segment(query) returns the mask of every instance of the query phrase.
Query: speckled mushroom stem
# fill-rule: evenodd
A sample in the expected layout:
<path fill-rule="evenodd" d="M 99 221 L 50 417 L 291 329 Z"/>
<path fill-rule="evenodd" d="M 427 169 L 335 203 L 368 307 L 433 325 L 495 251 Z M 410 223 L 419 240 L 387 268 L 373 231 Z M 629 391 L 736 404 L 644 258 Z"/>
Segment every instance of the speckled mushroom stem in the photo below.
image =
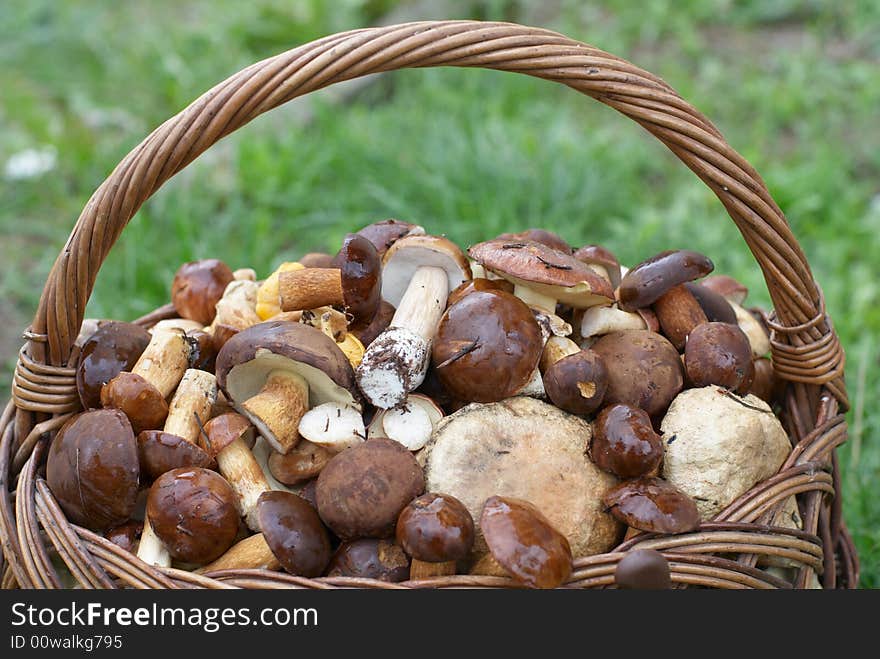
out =
<path fill-rule="evenodd" d="M 215 376 L 211 373 L 196 369 L 187 369 L 184 374 L 169 405 L 169 413 L 164 426 L 164 431 L 178 436 L 190 443 L 196 443 L 201 430 L 201 425 L 207 422 L 211 415 L 212 408 L 217 399 L 217 388 Z"/>
<path fill-rule="evenodd" d="M 184 332 L 176 329 L 164 329 L 153 332 L 150 342 L 132 369 L 132 373 L 141 377 L 153 386 L 166 398 L 175 390 L 188 367 L 192 351 L 191 347 Z"/>
<path fill-rule="evenodd" d="M 153 565 L 161 567 L 171 567 L 171 557 L 169 553 L 162 542 L 154 532 L 147 515 L 144 518 L 142 533 L 137 552 L 137 557 L 149 565 Z"/>
<path fill-rule="evenodd" d="M 259 393 L 243 402 L 241 406 L 259 429 L 260 422 L 268 426 L 269 433 L 260 432 L 271 442 L 274 449 L 281 453 L 286 453 L 294 447 L 299 439 L 298 425 L 302 417 L 308 409 L 309 397 L 308 385 L 304 378 L 288 371 L 272 371 Z"/>
<path fill-rule="evenodd" d="M 228 569 L 259 569 L 276 570 L 280 569 L 280 564 L 267 543 L 262 533 L 258 533 L 240 541 L 234 545 L 219 558 L 196 571 L 200 573 L 204 573 Z"/>

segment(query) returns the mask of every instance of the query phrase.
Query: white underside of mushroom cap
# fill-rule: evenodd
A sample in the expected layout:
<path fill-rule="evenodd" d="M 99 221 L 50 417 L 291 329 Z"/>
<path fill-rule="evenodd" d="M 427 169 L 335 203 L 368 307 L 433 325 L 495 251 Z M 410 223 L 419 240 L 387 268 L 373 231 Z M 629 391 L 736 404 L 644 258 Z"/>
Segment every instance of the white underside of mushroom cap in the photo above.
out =
<path fill-rule="evenodd" d="M 639 314 L 625 311 L 613 306 L 595 306 L 586 310 L 583 315 L 580 330 L 581 336 L 585 338 L 607 334 L 616 331 L 621 331 L 647 329 L 647 324 Z"/>
<path fill-rule="evenodd" d="M 325 403 L 310 410 L 301 418 L 299 425 L 299 432 L 302 437 L 315 444 L 334 452 L 339 452 L 365 441 L 366 432 L 362 417 L 359 411 L 349 406 L 335 403 Z"/>
<path fill-rule="evenodd" d="M 409 246 L 405 249 L 396 250 L 384 264 L 382 274 L 382 298 L 396 307 L 400 305 L 402 299 L 416 270 L 425 266 L 441 268 L 446 272 L 448 281 L 448 290 L 453 290 L 470 277 L 470 273 L 463 270 L 460 263 L 446 252 L 425 246 Z"/>
<path fill-rule="evenodd" d="M 387 437 L 400 443 L 410 451 L 415 451 L 423 448 L 430 438 L 433 431 L 433 425 L 427 413 L 421 406 L 413 404 L 405 404 L 404 406 L 386 411 L 381 419 Z"/>
<path fill-rule="evenodd" d="M 375 406 L 384 409 L 390 409 L 404 402 L 408 393 L 418 387 L 424 380 L 429 364 L 431 343 L 412 331 L 399 327 L 390 327 L 372 342 L 368 348 L 361 363 L 356 371 L 357 382 L 364 396 Z"/>

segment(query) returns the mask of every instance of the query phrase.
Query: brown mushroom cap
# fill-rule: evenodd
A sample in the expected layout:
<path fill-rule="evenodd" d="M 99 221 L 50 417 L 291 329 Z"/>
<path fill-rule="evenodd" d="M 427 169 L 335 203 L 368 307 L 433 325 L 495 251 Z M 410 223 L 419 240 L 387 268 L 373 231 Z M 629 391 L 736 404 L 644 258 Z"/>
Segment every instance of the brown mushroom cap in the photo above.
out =
<path fill-rule="evenodd" d="M 508 242 L 527 241 L 531 241 L 543 244 L 555 250 L 565 253 L 571 254 L 573 250 L 570 244 L 557 234 L 548 230 L 537 228 L 531 228 L 517 233 L 505 233 L 497 235 L 497 239 L 504 240 Z"/>
<path fill-rule="evenodd" d="M 343 451 L 332 458 L 319 475 L 316 488 L 318 512 L 326 525 L 343 540 L 365 537 L 386 537 L 392 535 L 400 512 L 414 498 L 424 491 L 425 483 L 423 471 L 412 454 L 400 444 L 390 439 L 377 438 Z"/>
<path fill-rule="evenodd" d="M 696 529 L 700 522 L 700 516 L 695 503 L 691 498 L 666 481 L 655 477 L 648 477 L 623 482 L 608 492 L 603 499 L 605 506 L 609 508 L 612 515 L 629 526 L 644 531 L 668 534 L 684 533 Z"/>
<path fill-rule="evenodd" d="M 177 435 L 157 430 L 148 430 L 140 432 L 137 439 L 140 467 L 143 473 L 154 479 L 171 470 L 183 467 L 195 467 L 210 468 L 214 463 L 212 457 L 198 446 Z"/>
<path fill-rule="evenodd" d="M 331 549 L 328 534 L 314 508 L 302 498 L 292 493 L 280 491 L 266 491 L 260 495 L 257 505 L 259 525 L 266 542 L 283 568 L 291 574 L 309 577 L 321 576 L 331 557 Z"/>
<path fill-rule="evenodd" d="M 136 520 L 131 520 L 122 524 L 109 529 L 103 534 L 106 539 L 127 551 L 134 553 L 136 552 L 143 528 L 143 522 Z"/>
<path fill-rule="evenodd" d="M 349 328 L 350 333 L 354 335 L 366 349 L 390 324 L 396 310 L 394 306 L 384 300 L 380 300 L 380 303 L 372 319 L 366 326 Z"/>
<path fill-rule="evenodd" d="M 743 304 L 748 294 L 748 288 L 744 285 L 732 277 L 722 274 L 708 276 L 700 282 L 702 286 L 720 295 L 726 299 L 740 305 Z"/>
<path fill-rule="evenodd" d="M 210 562 L 221 556 L 234 542 L 238 533 L 240 520 L 236 507 L 236 497 L 229 483 L 221 476 L 215 472 L 200 468 L 182 468 L 169 471 L 162 475 L 153 483 L 148 495 L 146 512 L 153 529 L 172 557 L 183 562 L 201 564 Z"/>
<path fill-rule="evenodd" d="M 486 500 L 480 519 L 480 526 L 493 557 L 506 570 L 517 580 L 533 588 L 555 588 L 562 584 L 572 572 L 572 553 L 568 542 L 564 535 L 557 531 L 540 511 L 528 501 L 507 497 L 493 496 Z"/>
<path fill-rule="evenodd" d="M 144 430 L 161 428 L 169 412 L 168 404 L 159 390 L 139 375 L 123 371 L 107 383 L 101 390 L 101 407 L 121 410 L 128 417 L 134 432 L 139 433 Z"/>
<path fill-rule="evenodd" d="M 49 450 L 46 467 L 46 478 L 48 486 L 69 519 L 76 524 L 95 530 L 116 526 L 128 520 L 136 507 L 139 482 L 138 451 L 131 425 L 123 413 L 117 410 L 92 410 L 78 415 L 67 421 L 55 437 Z"/>
<path fill-rule="evenodd" d="M 472 246 L 468 250 L 469 256 L 485 268 L 514 283 L 555 299 L 574 308 L 584 308 L 601 304 L 609 304 L 614 298 L 610 283 L 587 265 L 570 254 L 564 253 L 537 242 L 529 241 L 512 242 L 501 239 L 495 239 Z"/>
<path fill-rule="evenodd" d="M 598 467 L 623 479 L 633 478 L 651 473 L 658 468 L 663 455 L 663 448 L 660 437 L 655 433 L 649 415 L 641 409 L 621 404 L 615 404 L 604 408 L 593 422 L 593 437 L 590 449 L 590 456 Z"/>
<path fill-rule="evenodd" d="M 701 284 L 696 282 L 689 282 L 684 285 L 697 301 L 706 316 L 708 321 L 713 322 L 723 322 L 733 324 L 737 323 L 736 315 L 732 307 L 723 296 Z"/>
<path fill-rule="evenodd" d="M 248 419 L 242 415 L 232 412 L 226 412 L 211 419 L 204 427 L 204 434 L 200 434 L 200 442 L 209 456 L 214 458 L 234 441 L 242 437 L 252 429 L 252 425 Z"/>
<path fill-rule="evenodd" d="M 449 294 L 447 302 L 447 306 L 451 306 L 468 294 L 479 291 L 496 290 L 500 290 L 509 293 L 513 293 L 514 287 L 512 283 L 504 279 L 488 279 L 480 277 L 475 278 L 464 282 Z"/>
<path fill-rule="evenodd" d="M 215 367 L 215 362 L 216 356 L 225 339 L 218 341 L 215 337 L 217 333 L 211 334 L 202 330 L 193 330 L 186 333 L 192 347 L 191 367 L 201 370 L 213 372 Z"/>
<path fill-rule="evenodd" d="M 576 250 L 573 255 L 577 259 L 589 265 L 596 265 L 602 267 L 607 273 L 611 282 L 612 289 L 616 289 L 619 285 L 621 280 L 621 267 L 619 262 L 615 255 L 607 249 L 599 245 L 586 245 Z"/>
<path fill-rule="evenodd" d="M 367 578 L 396 583 L 407 580 L 409 576 L 410 559 L 400 546 L 387 539 L 366 538 L 342 543 L 333 554 L 325 576 L 333 577 L 337 576 Z"/>
<path fill-rule="evenodd" d="M 473 518 L 465 506 L 457 499 L 450 495 L 435 493 L 427 493 L 415 499 L 404 508 L 398 519 L 396 527 L 396 536 L 398 544 L 411 556 L 417 560 L 432 563 L 452 561 L 464 558 L 470 551 L 474 542 L 475 532 Z"/>
<path fill-rule="evenodd" d="M 676 251 L 664 251 L 634 267 L 621 280 L 619 290 L 619 308 L 629 311 L 652 304 L 664 293 L 673 287 L 705 276 L 715 268 L 712 261 L 703 255 L 689 250 L 680 250 Z"/>
<path fill-rule="evenodd" d="M 267 461 L 267 465 L 271 474 L 276 480 L 285 485 L 294 485 L 317 476 L 335 454 L 323 447 L 301 438 L 297 445 L 286 454 L 282 454 L 275 451 L 271 452 Z"/>
<path fill-rule="evenodd" d="M 652 417 L 665 411 L 683 386 L 683 368 L 678 353 L 667 339 L 649 330 L 631 330 L 611 333 L 603 336 L 592 345 L 591 349 L 602 357 L 606 365 L 614 365 L 608 368 L 608 385 L 604 400 L 605 404 L 622 403 L 645 410 Z"/>
<path fill-rule="evenodd" d="M 321 252 L 310 252 L 305 254 L 296 261 L 306 268 L 330 268 L 334 267 L 334 256 Z"/>
<path fill-rule="evenodd" d="M 557 407 L 573 414 L 586 415 L 593 413 L 602 403 L 608 384 L 608 375 L 606 366 L 602 358 L 594 351 L 587 349 L 564 357 L 550 365 L 543 374 L 544 387 L 548 397 Z"/>
<path fill-rule="evenodd" d="M 473 292 L 448 308 L 441 318 L 432 351 L 433 368 L 441 382 L 451 395 L 462 400 L 481 402 L 493 402 L 512 396 L 528 382 L 539 362 L 543 345 L 541 330 L 528 306 L 514 295 L 502 291 L 491 290 Z"/>
<path fill-rule="evenodd" d="M 619 562 L 615 570 L 615 584 L 622 589 L 657 590 L 671 588 L 670 567 L 666 559 L 660 552 L 651 549 L 629 551 Z"/>
<path fill-rule="evenodd" d="M 754 378 L 749 390 L 749 393 L 754 395 L 771 404 L 777 401 L 781 400 L 785 386 L 785 381 L 777 376 L 771 360 L 767 358 L 758 358 L 753 360 Z"/>
<path fill-rule="evenodd" d="M 448 290 L 453 290 L 463 282 L 472 278 L 470 266 L 465 256 L 457 245 L 444 237 L 427 235 L 408 235 L 394 243 L 383 256 L 382 287 L 382 297 L 393 305 L 398 306 L 416 270 L 422 267 L 434 267 L 442 269 L 447 273 Z"/>
<path fill-rule="evenodd" d="M 422 235 L 425 233 L 424 229 L 420 226 L 394 219 L 388 219 L 365 226 L 356 233 L 366 238 L 376 247 L 381 258 L 393 244 L 398 240 L 409 235 Z"/>
<path fill-rule="evenodd" d="M 82 405 L 86 410 L 100 406 L 101 388 L 122 371 L 130 371 L 150 341 L 150 333 L 139 325 L 118 321 L 102 321 L 95 332 L 83 343 L 76 371 L 77 388 Z"/>
<path fill-rule="evenodd" d="M 173 305 L 181 317 L 197 321 L 205 325 L 211 324 L 216 312 L 215 306 L 222 297 L 227 285 L 234 280 L 233 271 L 224 263 L 216 259 L 206 259 L 183 264 L 178 270 L 173 280 L 171 295 Z"/>
<path fill-rule="evenodd" d="M 689 381 L 693 387 L 701 387 L 711 385 L 718 385 L 742 394 L 747 393 L 754 379 L 755 371 L 749 341 L 743 331 L 736 325 L 718 322 L 711 322 L 698 326 L 690 335 L 685 349 L 684 358 L 685 369 Z"/>
<path fill-rule="evenodd" d="M 352 327 L 365 327 L 370 324 L 380 305 L 382 284 L 382 260 L 374 245 L 367 238 L 357 234 L 349 234 L 344 240 L 336 259 L 341 273 L 344 303 L 347 311 L 353 318 Z"/>

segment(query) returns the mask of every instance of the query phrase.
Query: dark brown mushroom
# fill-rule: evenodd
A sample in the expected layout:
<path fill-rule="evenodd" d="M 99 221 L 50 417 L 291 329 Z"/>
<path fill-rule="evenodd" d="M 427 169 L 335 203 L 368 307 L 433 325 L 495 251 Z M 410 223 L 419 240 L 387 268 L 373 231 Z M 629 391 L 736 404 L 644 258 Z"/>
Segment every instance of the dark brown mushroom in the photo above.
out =
<path fill-rule="evenodd" d="M 425 483 L 423 471 L 412 454 L 400 444 L 390 439 L 377 438 L 346 450 L 333 457 L 319 475 L 316 488 L 318 512 L 326 525 L 342 540 L 366 537 L 386 537 L 393 534 L 399 514 L 408 503 L 424 491 Z"/>
<path fill-rule="evenodd" d="M 396 311 L 394 306 L 384 300 L 380 300 L 380 303 L 370 323 L 363 327 L 354 327 L 350 328 L 350 332 L 358 339 L 365 348 L 369 346 L 373 341 L 377 337 L 388 328 Z"/>
<path fill-rule="evenodd" d="M 173 280 L 171 294 L 172 303 L 181 317 L 197 321 L 208 326 L 214 318 L 216 311 L 215 306 L 222 297 L 227 285 L 234 280 L 233 271 L 224 263 L 216 259 L 206 259 L 184 264 L 179 268 Z"/>
<path fill-rule="evenodd" d="M 457 498 L 445 494 L 429 493 L 416 498 L 405 507 L 397 520 L 396 531 L 397 543 L 413 558 L 410 570 L 412 579 L 455 574 L 457 561 L 467 556 L 473 545 L 475 536 L 474 521 L 469 511 Z"/>
<path fill-rule="evenodd" d="M 127 372 L 121 372 L 101 389 L 101 403 L 104 408 L 111 408 L 120 410 L 128 417 L 134 430 L 139 433 L 146 429 L 155 429 L 162 426 L 168 414 L 168 404 L 163 395 L 152 385 L 139 375 Z"/>
<path fill-rule="evenodd" d="M 700 516 L 694 501 L 685 494 L 666 481 L 655 477 L 649 477 L 624 482 L 611 489 L 603 499 L 603 503 L 614 517 L 631 527 L 645 531 L 669 534 L 684 533 L 697 528 L 700 523 Z"/>
<path fill-rule="evenodd" d="M 231 547 L 236 538 L 239 528 L 239 515 L 236 509 L 235 494 L 227 481 L 215 472 L 200 468 L 182 468 L 166 472 L 153 483 L 148 495 L 146 512 L 152 529 L 170 555 L 178 560 L 188 563 L 202 564 L 215 560 Z"/>
<path fill-rule="evenodd" d="M 707 322 L 707 317 L 697 300 L 684 285 L 678 285 L 668 290 L 657 299 L 652 307 L 659 322 L 663 334 L 679 351 L 683 350 L 689 335 L 697 327 Z"/>
<path fill-rule="evenodd" d="M 615 255 L 605 248 L 599 245 L 586 245 L 575 251 L 573 255 L 577 259 L 595 268 L 601 268 L 600 275 L 603 271 L 609 280 L 613 289 L 617 289 L 621 280 L 621 267 L 619 262 Z"/>
<path fill-rule="evenodd" d="M 701 284 L 697 282 L 689 282 L 684 285 L 697 301 L 709 322 L 723 322 L 733 324 L 737 323 L 736 315 L 733 309 L 729 303 L 723 296 Z"/>
<path fill-rule="evenodd" d="M 100 407 L 101 388 L 120 373 L 131 369 L 150 342 L 150 333 L 139 325 L 117 321 L 102 321 L 95 332 L 83 343 L 76 370 L 77 390 L 84 410 Z"/>
<path fill-rule="evenodd" d="M 653 429 L 650 417 L 641 409 L 622 404 L 614 404 L 603 409 L 593 422 L 593 434 L 590 450 L 592 461 L 602 469 L 619 477 L 625 479 L 656 473 L 663 455 L 663 446 L 660 438 Z"/>
<path fill-rule="evenodd" d="M 389 248 L 398 240 L 410 235 L 422 235 L 425 233 L 424 229 L 420 226 L 394 219 L 388 219 L 373 223 L 362 228 L 356 233 L 366 238 L 375 246 L 380 256 L 382 258 Z"/>
<path fill-rule="evenodd" d="M 136 552 L 143 528 L 143 522 L 136 520 L 131 520 L 118 526 L 108 529 L 104 534 L 105 538 L 125 550 L 132 553 Z"/>
<path fill-rule="evenodd" d="M 608 385 L 608 374 L 606 366 L 599 354 L 589 349 L 584 349 L 555 361 L 543 372 L 543 383 L 547 396 L 559 408 L 573 414 L 582 415 L 592 414 L 602 404 Z"/>
<path fill-rule="evenodd" d="M 476 277 L 463 283 L 450 293 L 447 303 L 448 307 L 453 305 L 466 295 L 477 291 L 500 290 L 512 294 L 514 287 L 512 283 L 504 279 L 488 279 L 480 277 Z"/>
<path fill-rule="evenodd" d="M 548 230 L 537 228 L 532 228 L 516 233 L 505 233 L 497 235 L 497 239 L 509 242 L 526 241 L 531 241 L 543 244 L 553 249 L 564 253 L 571 254 L 573 250 L 570 244 L 557 234 Z"/>
<path fill-rule="evenodd" d="M 480 520 L 480 527 L 493 557 L 507 572 L 517 580 L 532 588 L 556 588 L 570 576 L 572 569 L 572 556 L 569 543 L 565 536 L 555 529 L 543 514 L 529 502 L 509 497 L 493 496 L 485 501 Z"/>
<path fill-rule="evenodd" d="M 781 401 L 785 386 L 785 381 L 777 376 L 771 360 L 768 358 L 761 358 L 753 359 L 754 377 L 748 392 L 771 404 Z"/>
<path fill-rule="evenodd" d="M 478 402 L 493 402 L 512 396 L 527 384 L 539 362 L 543 346 L 541 330 L 528 306 L 512 294 L 500 290 L 475 291 L 448 308 L 441 319 L 432 353 L 434 369 L 441 382 L 453 397 L 463 400 Z"/>
<path fill-rule="evenodd" d="M 276 480 L 285 485 L 294 485 L 316 477 L 323 469 L 334 455 L 330 450 L 303 439 L 287 454 L 282 454 L 275 451 L 271 452 L 267 461 L 268 468 L 271 474 Z"/>
<path fill-rule="evenodd" d="M 47 485 L 71 522 L 95 530 L 101 530 L 121 524 L 130 518 L 136 506 L 139 483 L 138 451 L 133 431 L 127 417 L 119 410 L 92 410 L 78 415 L 67 421 L 55 437 L 49 450 L 46 467 Z"/>
<path fill-rule="evenodd" d="M 705 276 L 714 269 L 713 263 L 705 256 L 696 252 L 685 250 L 665 251 L 637 265 L 622 278 L 619 288 L 619 305 L 621 309 L 628 311 L 653 304 L 663 293 L 676 286 Z"/>
<path fill-rule="evenodd" d="M 622 403 L 643 409 L 652 417 L 664 412 L 683 387 L 683 368 L 678 353 L 669 341 L 660 335 L 646 330 L 630 330 L 610 333 L 599 338 L 591 347 L 608 365 L 608 385 L 604 400 L 605 404 Z"/>
<path fill-rule="evenodd" d="M 192 367 L 200 370 L 212 372 L 215 370 L 215 364 L 216 356 L 225 339 L 217 340 L 216 334 L 211 334 L 202 330 L 195 330 L 186 333 L 192 344 L 192 352 L 191 361 Z"/>
<path fill-rule="evenodd" d="M 711 385 L 718 385 L 742 394 L 747 393 L 754 379 L 755 372 L 749 340 L 738 326 L 726 323 L 714 322 L 704 324 L 696 328 L 691 334 L 684 353 L 684 361 L 687 378 L 693 387 L 701 387 Z"/>
<path fill-rule="evenodd" d="M 670 589 L 672 585 L 670 575 L 670 567 L 666 559 L 660 552 L 650 549 L 629 551 L 619 562 L 615 570 L 615 583 L 620 589 L 653 590 Z"/>
<path fill-rule="evenodd" d="M 154 479 L 171 470 L 183 467 L 191 467 L 212 468 L 215 464 L 211 456 L 195 444 L 175 434 L 157 430 L 146 430 L 138 434 L 137 441 L 140 466 L 143 473 Z"/>
<path fill-rule="evenodd" d="M 410 560 L 401 547 L 388 539 L 365 538 L 342 543 L 334 553 L 326 571 L 327 577 L 350 577 L 376 579 L 382 581 L 396 583 L 410 579 Z"/>

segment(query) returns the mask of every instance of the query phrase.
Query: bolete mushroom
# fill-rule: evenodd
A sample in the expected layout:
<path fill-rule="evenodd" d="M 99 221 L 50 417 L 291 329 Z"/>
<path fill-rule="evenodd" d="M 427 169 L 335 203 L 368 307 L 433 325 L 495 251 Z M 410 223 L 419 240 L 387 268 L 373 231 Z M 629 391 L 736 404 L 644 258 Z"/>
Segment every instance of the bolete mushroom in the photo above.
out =
<path fill-rule="evenodd" d="M 247 417 L 276 451 L 286 453 L 294 447 L 299 439 L 299 422 L 308 409 L 324 403 L 336 403 L 342 408 L 347 406 L 360 409 L 360 401 L 350 364 L 333 340 L 313 327 L 289 321 L 271 321 L 258 324 L 236 334 L 223 347 L 217 357 L 216 370 L 218 384 L 237 411 Z"/>
<path fill-rule="evenodd" d="M 593 462 L 602 469 L 623 479 L 633 478 L 656 473 L 663 456 L 662 441 L 653 428 L 650 417 L 641 409 L 622 404 L 613 404 L 604 408 L 593 422 L 593 436 L 589 451 Z"/>
<path fill-rule="evenodd" d="M 131 553 L 135 553 L 142 533 L 143 526 L 143 522 L 136 520 L 129 520 L 129 521 L 109 529 L 103 534 L 106 539 L 123 549 Z"/>
<path fill-rule="evenodd" d="M 562 410 L 579 415 L 589 415 L 600 407 L 607 389 L 608 379 L 607 368 L 602 358 L 595 352 L 589 349 L 581 349 L 570 340 L 559 337 L 551 337 L 545 346 L 542 361 L 545 365 L 543 373 L 543 385 L 549 399 Z"/>
<path fill-rule="evenodd" d="M 126 416 L 117 410 L 91 410 L 75 416 L 66 422 L 55 437 L 49 450 L 46 467 L 46 477 L 49 488 L 68 518 L 76 524 L 95 530 L 103 530 L 126 522 L 135 510 L 139 483 L 138 453 L 134 434 Z"/>
<path fill-rule="evenodd" d="M 679 351 L 683 350 L 690 334 L 698 327 L 708 321 L 707 317 L 694 295 L 683 284 L 671 288 L 661 295 L 652 306 L 663 334 Z"/>
<path fill-rule="evenodd" d="M 388 409 L 401 404 L 408 393 L 416 389 L 424 380 L 429 364 L 432 346 L 440 318 L 446 306 L 448 294 L 464 281 L 471 278 L 470 268 L 463 254 L 455 244 L 445 238 L 433 236 L 410 235 L 395 242 L 384 256 L 382 276 L 382 296 L 397 308 L 387 329 L 370 344 L 357 371 L 357 382 L 365 397 L 375 406 Z"/>
<path fill-rule="evenodd" d="M 689 282 L 683 285 L 694 297 L 702 309 L 708 321 L 713 322 L 723 322 L 733 324 L 737 323 L 736 316 L 729 302 L 721 295 L 698 282 Z"/>
<path fill-rule="evenodd" d="M 402 548 L 391 540 L 387 539 L 365 538 L 341 543 L 333 555 L 326 571 L 326 576 L 333 577 L 337 576 L 376 579 L 382 581 L 396 583 L 409 579 L 410 560 Z"/>
<path fill-rule="evenodd" d="M 377 438 L 344 451 L 333 457 L 317 477 L 316 500 L 319 514 L 324 523 L 342 540 L 366 537 L 386 537 L 393 534 L 399 514 L 408 503 L 424 491 L 425 483 L 423 471 L 411 453 L 399 443 L 389 439 Z"/>
<path fill-rule="evenodd" d="M 650 329 L 643 316 L 636 312 L 623 311 L 615 306 L 597 306 L 584 310 L 579 327 L 580 335 L 586 339 L 592 338 L 619 331 L 638 330 Z"/>
<path fill-rule="evenodd" d="M 203 325 L 209 325 L 214 319 L 216 305 L 221 298 L 228 284 L 234 280 L 233 271 L 224 263 L 216 259 L 206 259 L 182 264 L 174 277 L 171 294 L 172 304 L 181 317 L 197 321 Z"/>
<path fill-rule="evenodd" d="M 448 308 L 441 318 L 432 354 L 434 369 L 443 386 L 456 398 L 467 401 L 494 402 L 514 395 L 528 383 L 538 365 L 543 346 L 541 330 L 528 306 L 514 295 L 498 290 L 474 291 Z"/>
<path fill-rule="evenodd" d="M 699 326 L 690 334 L 684 354 L 685 371 L 689 382 L 693 387 L 701 387 L 711 385 L 718 385 L 741 394 L 747 393 L 753 381 L 755 372 L 750 345 L 746 336 L 738 326 L 720 322 L 710 322 Z"/>
<path fill-rule="evenodd" d="M 644 531 L 671 534 L 685 533 L 694 529 L 700 524 L 700 516 L 695 503 L 690 497 L 668 482 L 656 477 L 645 477 L 623 482 L 611 490 L 603 497 L 603 501 L 613 516 L 630 527 Z"/>
<path fill-rule="evenodd" d="M 573 251 L 571 245 L 556 233 L 540 228 L 532 228 L 516 233 L 505 233 L 497 235 L 497 239 L 503 240 L 507 242 L 528 241 L 540 243 L 558 251 L 569 254 Z"/>
<path fill-rule="evenodd" d="M 393 305 L 384 300 L 380 300 L 379 306 L 375 314 L 369 324 L 363 327 L 352 327 L 349 333 L 358 339 L 362 346 L 367 347 L 383 332 L 388 328 L 396 311 Z"/>
<path fill-rule="evenodd" d="M 451 292 L 448 297 L 447 306 L 450 307 L 467 295 L 474 292 L 492 290 L 500 290 L 508 293 L 512 293 L 514 288 L 512 283 L 504 279 L 489 279 L 481 277 L 475 277 L 472 279 L 464 282 Z"/>
<path fill-rule="evenodd" d="M 150 342 L 151 334 L 139 325 L 118 321 L 102 321 L 97 328 L 82 345 L 76 371 L 76 384 L 82 406 L 85 410 L 100 407 L 100 395 L 102 387 L 121 372 L 129 370 L 133 367 Z"/>
<path fill-rule="evenodd" d="M 675 286 L 700 278 L 710 273 L 714 268 L 712 261 L 703 255 L 689 250 L 664 251 L 632 268 L 621 280 L 619 288 L 619 307 L 625 311 L 632 311 L 638 308 L 651 305 L 662 295 Z"/>
<path fill-rule="evenodd" d="M 619 589 L 644 590 L 657 590 L 668 589 L 672 588 L 669 563 L 661 553 L 652 549 L 640 549 L 629 551 L 618 563 L 614 572 L 615 583 Z"/>
<path fill-rule="evenodd" d="M 271 475 L 283 485 L 292 486 L 316 477 L 331 459 L 334 453 L 305 439 L 301 439 L 297 445 L 287 454 L 283 454 L 273 451 L 269 455 L 267 462 L 267 467 Z"/>
<path fill-rule="evenodd" d="M 397 441 L 411 451 L 418 451 L 426 445 L 439 422 L 443 417 L 443 412 L 431 398 L 421 394 L 409 394 L 402 406 L 388 410 L 380 411 L 382 428 L 385 437 Z"/>
<path fill-rule="evenodd" d="M 738 305 L 742 305 L 748 294 L 748 288 L 744 285 L 732 277 L 722 274 L 708 276 L 700 282 L 702 286 L 724 297 L 728 302 L 732 302 Z"/>
<path fill-rule="evenodd" d="M 513 578 L 532 588 L 550 589 L 558 587 L 570 576 L 572 569 L 572 551 L 566 536 L 554 527 L 548 518 L 530 502 L 510 497 L 493 496 L 485 501 L 480 519 L 480 526 L 492 556 Z"/>
<path fill-rule="evenodd" d="M 390 218 L 382 221 L 375 222 L 360 229 L 357 234 L 366 238 L 374 245 L 381 258 L 391 248 L 396 241 L 411 235 L 425 235 L 424 227 L 395 219 Z"/>
<path fill-rule="evenodd" d="M 615 255 L 607 249 L 599 245 L 586 245 L 576 250 L 572 255 L 577 259 L 587 264 L 606 278 L 610 283 L 613 290 L 619 286 L 621 279 L 621 267 L 619 262 Z"/>
<path fill-rule="evenodd" d="M 271 274 L 259 285 L 256 298 L 255 310 L 260 319 L 265 321 L 270 319 L 281 312 L 280 304 L 279 281 L 280 273 L 305 268 L 300 262 L 282 262 L 275 271 Z"/>
<path fill-rule="evenodd" d="M 411 501 L 403 510 L 397 520 L 396 531 L 397 542 L 412 558 L 410 569 L 410 579 L 417 579 L 456 574 L 456 560 L 465 558 L 471 550 L 474 540 L 474 524 L 472 516 L 465 506 L 456 498 L 442 493 L 427 493 Z"/>

